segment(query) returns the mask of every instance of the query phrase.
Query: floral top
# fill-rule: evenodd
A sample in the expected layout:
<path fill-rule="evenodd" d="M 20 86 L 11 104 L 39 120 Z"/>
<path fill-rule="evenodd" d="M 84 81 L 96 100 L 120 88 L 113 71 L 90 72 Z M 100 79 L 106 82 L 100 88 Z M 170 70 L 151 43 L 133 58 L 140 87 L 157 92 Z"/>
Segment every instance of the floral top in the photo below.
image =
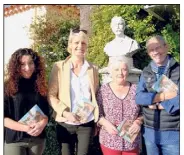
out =
<path fill-rule="evenodd" d="M 139 116 L 140 108 L 135 102 L 136 85 L 131 83 L 128 94 L 126 95 L 124 99 L 121 99 L 116 96 L 113 92 L 109 85 L 110 84 L 105 84 L 103 85 L 102 85 L 97 94 L 97 102 L 99 105 L 99 113 L 100 113 L 99 117 L 103 117 L 109 121 L 116 126 L 117 126 L 125 119 L 130 120 L 134 120 Z M 104 128 L 101 128 L 100 131 L 99 136 L 100 144 L 101 144 L 111 149 L 123 151 L 127 151 L 135 149 L 140 143 L 140 133 L 132 144 L 126 141 L 121 137 L 117 135 L 112 135 L 107 132 Z"/>

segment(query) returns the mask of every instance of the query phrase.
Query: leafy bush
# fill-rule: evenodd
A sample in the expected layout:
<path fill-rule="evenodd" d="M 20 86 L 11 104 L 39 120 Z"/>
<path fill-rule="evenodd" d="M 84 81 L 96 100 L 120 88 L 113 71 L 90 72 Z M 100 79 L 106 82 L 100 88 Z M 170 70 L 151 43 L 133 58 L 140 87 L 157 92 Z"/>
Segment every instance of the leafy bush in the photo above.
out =
<path fill-rule="evenodd" d="M 150 60 L 146 52 L 145 47 L 146 40 L 153 34 L 162 34 L 167 40 L 171 47 L 172 55 L 179 61 L 179 32 L 178 28 L 179 14 L 178 6 L 172 5 L 172 12 L 169 17 L 168 16 L 169 21 L 165 21 L 165 23 L 161 23 L 158 19 L 154 17 L 150 14 L 140 15 L 140 11 L 145 12 L 142 5 L 101 5 L 96 7 L 95 7 L 91 15 L 92 31 L 92 35 L 90 39 L 89 50 L 87 57 L 90 61 L 96 64 L 101 68 L 107 65 L 108 61 L 108 56 L 104 52 L 104 48 L 107 42 L 111 41 L 115 37 L 110 27 L 111 18 L 115 16 L 121 16 L 125 21 L 126 25 L 125 34 L 134 39 L 140 44 L 140 50 L 133 56 L 134 62 L 135 67 L 142 69 Z M 162 14 L 168 14 L 163 11 Z M 175 31 L 174 32 L 173 27 L 175 27 Z"/>
<path fill-rule="evenodd" d="M 149 35 L 150 34 L 154 32 L 154 26 L 151 22 L 152 18 L 151 14 L 142 20 L 137 17 L 137 14 L 142 7 L 144 6 L 140 5 L 102 5 L 95 8 L 91 16 L 92 28 L 92 36 L 90 39 L 90 46 L 89 50 L 88 59 L 101 67 L 107 66 L 108 58 L 105 54 L 103 49 L 104 49 L 106 43 L 110 41 L 114 38 L 114 35 L 110 27 L 111 18 L 115 16 L 120 16 L 125 19 L 126 25 L 125 34 L 133 38 L 139 42 L 140 43 L 145 42 L 145 41 Z"/>
<path fill-rule="evenodd" d="M 53 119 L 52 117 L 51 119 L 47 125 L 46 130 L 45 128 L 46 132 L 46 144 L 43 155 L 60 155 L 59 145 L 57 140 L 56 129 L 56 123 Z"/>
<path fill-rule="evenodd" d="M 66 8 L 59 13 L 59 12 L 54 10 L 49 7 L 51 9 L 48 9 L 47 13 L 45 16 L 37 17 L 36 22 L 32 23 L 30 27 L 31 38 L 34 40 L 33 48 L 37 51 L 44 57 L 46 61 L 47 73 L 47 78 L 49 75 L 54 62 L 61 60 L 64 60 L 69 54 L 67 51 L 68 38 L 70 30 L 70 29 L 75 27 L 79 25 L 79 16 L 74 15 L 70 17 L 69 11 L 71 13 L 72 13 L 72 9 L 70 7 Z"/>
<path fill-rule="evenodd" d="M 179 53 L 180 55 L 180 41 L 179 32 L 174 31 L 172 27 L 173 26 L 169 24 L 168 23 L 161 32 L 166 41 L 168 42 L 169 46 L 169 53 L 174 56 L 177 61 L 179 62 L 180 58 L 179 55 L 180 57 Z"/>

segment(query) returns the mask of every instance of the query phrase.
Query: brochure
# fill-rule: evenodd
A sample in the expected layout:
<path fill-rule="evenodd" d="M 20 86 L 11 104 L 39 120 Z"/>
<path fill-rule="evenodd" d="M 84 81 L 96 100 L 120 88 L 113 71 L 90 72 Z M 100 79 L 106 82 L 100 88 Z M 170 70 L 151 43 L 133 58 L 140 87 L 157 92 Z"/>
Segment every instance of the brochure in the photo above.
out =
<path fill-rule="evenodd" d="M 174 91 L 172 92 L 178 91 L 178 87 L 171 79 L 170 80 L 167 76 L 163 75 L 153 84 L 152 88 L 153 90 L 159 93 L 161 92 Z"/>
<path fill-rule="evenodd" d="M 123 120 L 117 128 L 118 132 L 119 131 L 118 135 L 125 139 L 127 141 L 131 143 L 133 143 L 138 134 L 139 133 L 130 134 L 129 131 L 130 126 L 131 128 L 132 122 L 133 121 L 125 120 L 124 121 Z"/>
<path fill-rule="evenodd" d="M 85 99 L 84 99 L 77 103 L 74 109 L 73 113 L 76 114 L 81 124 L 82 123 L 86 123 L 89 117 L 92 113 L 95 107 L 89 100 Z"/>
<path fill-rule="evenodd" d="M 24 124 L 28 124 L 27 125 L 37 122 L 41 121 L 44 117 L 47 117 L 45 115 L 39 107 L 40 106 L 36 105 L 32 107 L 32 108 L 18 121 Z"/>

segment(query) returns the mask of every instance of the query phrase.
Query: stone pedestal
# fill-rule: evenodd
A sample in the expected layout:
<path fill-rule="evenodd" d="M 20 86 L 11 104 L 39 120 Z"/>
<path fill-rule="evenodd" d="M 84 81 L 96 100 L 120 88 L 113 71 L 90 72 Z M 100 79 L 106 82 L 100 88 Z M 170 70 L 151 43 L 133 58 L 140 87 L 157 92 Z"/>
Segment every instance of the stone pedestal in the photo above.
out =
<path fill-rule="evenodd" d="M 128 81 L 132 83 L 137 84 L 139 80 L 139 78 L 141 74 L 142 73 L 139 74 L 135 73 L 137 74 L 133 73 L 129 73 L 127 80 Z M 102 73 L 100 74 L 102 77 L 101 82 L 100 80 L 101 85 L 104 84 L 108 83 L 113 80 L 111 78 L 109 74 L 110 73 Z"/>

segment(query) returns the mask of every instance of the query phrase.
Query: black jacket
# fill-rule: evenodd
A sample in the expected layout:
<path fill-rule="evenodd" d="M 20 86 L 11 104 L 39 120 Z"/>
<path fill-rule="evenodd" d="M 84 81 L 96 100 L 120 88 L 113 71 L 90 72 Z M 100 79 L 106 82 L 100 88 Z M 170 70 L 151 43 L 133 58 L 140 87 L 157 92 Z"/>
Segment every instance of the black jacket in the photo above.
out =
<path fill-rule="evenodd" d="M 12 119 L 16 121 L 19 121 L 36 103 L 44 113 L 46 115 L 49 117 L 49 106 L 47 100 L 47 98 L 42 96 L 37 92 L 35 90 L 35 80 L 33 79 L 26 79 L 22 78 L 19 82 L 18 92 L 12 97 L 8 96 L 4 96 L 4 117 L 7 117 Z M 15 131 L 5 127 L 5 132 L 4 130 L 5 135 L 4 135 L 6 143 L 11 143 L 23 141 L 24 138 L 31 138 L 31 136 L 24 132 Z M 44 138 L 45 136 L 45 131 L 44 131 L 37 137 Z"/>

